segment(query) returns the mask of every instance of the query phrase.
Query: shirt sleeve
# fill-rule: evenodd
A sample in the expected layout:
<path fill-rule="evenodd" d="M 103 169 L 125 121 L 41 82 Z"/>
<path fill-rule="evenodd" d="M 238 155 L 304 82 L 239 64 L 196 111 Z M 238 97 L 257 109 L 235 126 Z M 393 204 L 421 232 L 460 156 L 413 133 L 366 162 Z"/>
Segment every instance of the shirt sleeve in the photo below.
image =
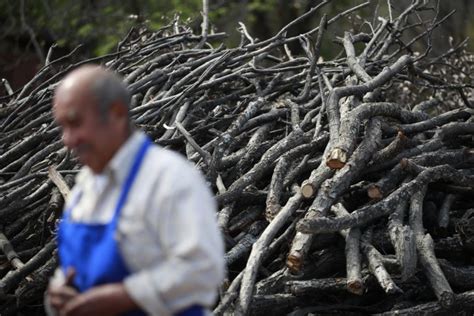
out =
<path fill-rule="evenodd" d="M 189 166 L 184 172 L 170 173 L 165 190 L 162 183 L 160 193 L 153 197 L 153 201 L 149 215 L 164 251 L 166 260 L 155 264 L 153 268 L 135 273 L 127 277 L 124 282 L 127 291 L 134 301 L 150 315 L 170 315 L 193 305 L 211 306 L 216 298 L 218 285 L 222 282 L 225 273 L 224 248 L 221 235 L 218 229 L 216 221 L 216 205 L 212 194 L 199 173 Z"/>
<path fill-rule="evenodd" d="M 65 278 L 63 271 L 58 266 L 55 271 L 52 277 L 50 278 L 49 283 L 50 286 L 59 286 L 63 284 L 64 284 Z M 46 315 L 49 316 L 57 316 L 58 314 L 54 308 L 51 306 L 46 290 L 44 294 L 44 299 L 43 301 Z"/>

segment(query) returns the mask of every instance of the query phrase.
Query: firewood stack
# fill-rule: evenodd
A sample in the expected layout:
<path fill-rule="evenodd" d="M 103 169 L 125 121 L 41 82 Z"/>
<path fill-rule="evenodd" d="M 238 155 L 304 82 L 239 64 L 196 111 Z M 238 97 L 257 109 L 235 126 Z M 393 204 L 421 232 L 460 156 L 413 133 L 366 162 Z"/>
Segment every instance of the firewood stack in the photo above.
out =
<path fill-rule="evenodd" d="M 357 30 L 338 30 L 341 21 L 370 6 L 367 2 L 330 17 L 322 14 L 328 2 L 324 1 L 267 40 L 257 40 L 240 24 L 241 44 L 232 49 L 222 46 L 225 33 L 195 34 L 176 20 L 155 32 L 137 26 L 119 43 L 115 53 L 74 63 L 76 53 L 48 62 L 24 88 L 0 99 L 0 246 L 2 250 L 0 272 L 1 315 L 12 315 L 39 310 L 48 278 L 57 265 L 54 235 L 64 202 L 79 167 L 74 157 L 63 147 L 59 129 L 52 120 L 51 105 L 54 88 L 67 72 L 84 63 L 101 63 L 121 74 L 133 95 L 131 114 L 135 123 L 158 144 L 181 152 L 202 171 L 215 193 L 219 206 L 217 217 L 226 245 L 227 279 L 222 286 L 214 314 L 226 314 L 369 314 L 400 315 L 420 313 L 439 314 L 471 311 L 474 305 L 474 267 L 471 262 L 474 246 L 474 222 L 473 79 L 473 55 L 465 52 L 466 40 L 436 55 L 431 53 L 431 34 L 447 17 L 438 15 L 435 1 L 415 1 L 409 6 L 392 12 L 390 17 L 373 16 Z M 290 38 L 287 31 L 301 20 L 317 13 L 322 17 L 318 26 L 306 33 Z M 321 49 L 332 40 L 339 44 L 340 51 L 328 60 L 321 57 Z M 301 54 L 288 46 L 299 43 Z M 428 11 L 430 19 L 419 17 Z"/>

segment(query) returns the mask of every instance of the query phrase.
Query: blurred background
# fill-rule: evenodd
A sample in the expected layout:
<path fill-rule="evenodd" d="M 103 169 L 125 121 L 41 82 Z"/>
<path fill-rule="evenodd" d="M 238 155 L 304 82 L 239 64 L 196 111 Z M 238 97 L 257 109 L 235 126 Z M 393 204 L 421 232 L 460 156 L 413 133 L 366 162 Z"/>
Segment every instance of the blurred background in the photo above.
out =
<path fill-rule="evenodd" d="M 86 58 L 105 54 L 115 50 L 118 43 L 132 26 L 146 24 L 149 29 L 156 30 L 178 17 L 182 21 L 189 24 L 196 33 L 200 35 L 202 0 L 84 0 L 80 1 L 64 0 L 0 0 L 0 78 L 6 78 L 14 90 L 27 83 L 43 65 L 49 48 L 55 43 L 59 46 L 53 50 L 52 59 L 65 55 L 81 43 L 80 56 Z M 229 46 L 237 46 L 240 41 L 240 35 L 237 29 L 239 21 L 244 23 L 252 36 L 257 39 L 264 39 L 272 36 L 285 25 L 311 8 L 321 3 L 323 0 L 209 0 L 209 16 L 212 29 L 216 32 L 224 32 L 228 34 L 225 44 Z M 456 10 L 436 31 L 433 44 L 433 53 L 449 46 L 453 46 L 467 38 L 474 36 L 474 1 L 470 0 L 441 1 L 433 1 L 433 12 L 420 12 L 420 20 L 438 11 L 437 20 Z M 376 21 L 369 21 L 364 18 L 374 14 L 385 17 L 397 16 L 412 0 L 372 0 L 370 6 L 330 27 L 327 34 L 334 37 L 343 35 L 339 30 L 352 29 L 369 33 Z M 359 0 L 333 0 L 322 11 L 291 28 L 289 36 L 307 31 L 317 26 L 322 14 L 327 12 L 330 16 L 364 2 Z M 322 55 L 328 57 L 334 53 L 330 45 L 324 45 Z M 473 41 L 468 39 L 468 47 L 472 51 Z"/>

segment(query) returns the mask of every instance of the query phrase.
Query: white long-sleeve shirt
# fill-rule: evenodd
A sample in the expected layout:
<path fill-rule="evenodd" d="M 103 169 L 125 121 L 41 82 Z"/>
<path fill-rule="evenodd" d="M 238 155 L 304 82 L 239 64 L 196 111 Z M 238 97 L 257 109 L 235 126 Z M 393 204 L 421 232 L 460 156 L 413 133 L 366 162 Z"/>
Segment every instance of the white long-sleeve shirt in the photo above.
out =
<path fill-rule="evenodd" d="M 211 306 L 215 300 L 218 286 L 224 277 L 224 247 L 215 219 L 216 205 L 211 192 L 198 171 L 193 168 L 191 164 L 178 154 L 154 145 L 147 152 L 121 213 L 116 234 L 119 247 L 125 262 L 131 272 L 124 280 L 125 288 L 134 301 L 148 314 L 166 316 L 193 305 Z M 82 196 L 71 211 L 71 220 L 89 223 L 106 223 L 111 220 L 124 181 L 130 169 L 133 160 L 145 136 L 139 132 L 135 132 L 119 150 L 100 175 L 96 175 L 85 166 L 78 175 L 73 189 L 66 204 L 67 209 L 77 194 L 82 191 Z M 59 278 L 59 268 L 54 278 Z"/>

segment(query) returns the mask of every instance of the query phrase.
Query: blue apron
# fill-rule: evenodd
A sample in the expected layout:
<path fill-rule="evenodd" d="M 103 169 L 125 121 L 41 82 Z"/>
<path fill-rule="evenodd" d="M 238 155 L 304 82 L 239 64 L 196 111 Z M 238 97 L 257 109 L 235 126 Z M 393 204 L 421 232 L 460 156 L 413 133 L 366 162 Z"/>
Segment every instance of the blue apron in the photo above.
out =
<path fill-rule="evenodd" d="M 89 224 L 71 221 L 70 216 L 71 211 L 83 194 L 79 193 L 69 209 L 65 210 L 58 231 L 58 248 L 61 267 L 65 273 L 72 266 L 75 270 L 74 285 L 81 293 L 97 285 L 120 282 L 130 274 L 114 237 L 121 211 L 147 151 L 151 144 L 150 139 L 146 138 L 137 153 L 123 186 L 111 221 L 106 224 Z M 194 316 L 203 315 L 203 310 L 201 306 L 194 305 L 176 314 L 180 316 Z M 130 316 L 146 315 L 143 311 L 138 310 L 124 314 Z"/>

